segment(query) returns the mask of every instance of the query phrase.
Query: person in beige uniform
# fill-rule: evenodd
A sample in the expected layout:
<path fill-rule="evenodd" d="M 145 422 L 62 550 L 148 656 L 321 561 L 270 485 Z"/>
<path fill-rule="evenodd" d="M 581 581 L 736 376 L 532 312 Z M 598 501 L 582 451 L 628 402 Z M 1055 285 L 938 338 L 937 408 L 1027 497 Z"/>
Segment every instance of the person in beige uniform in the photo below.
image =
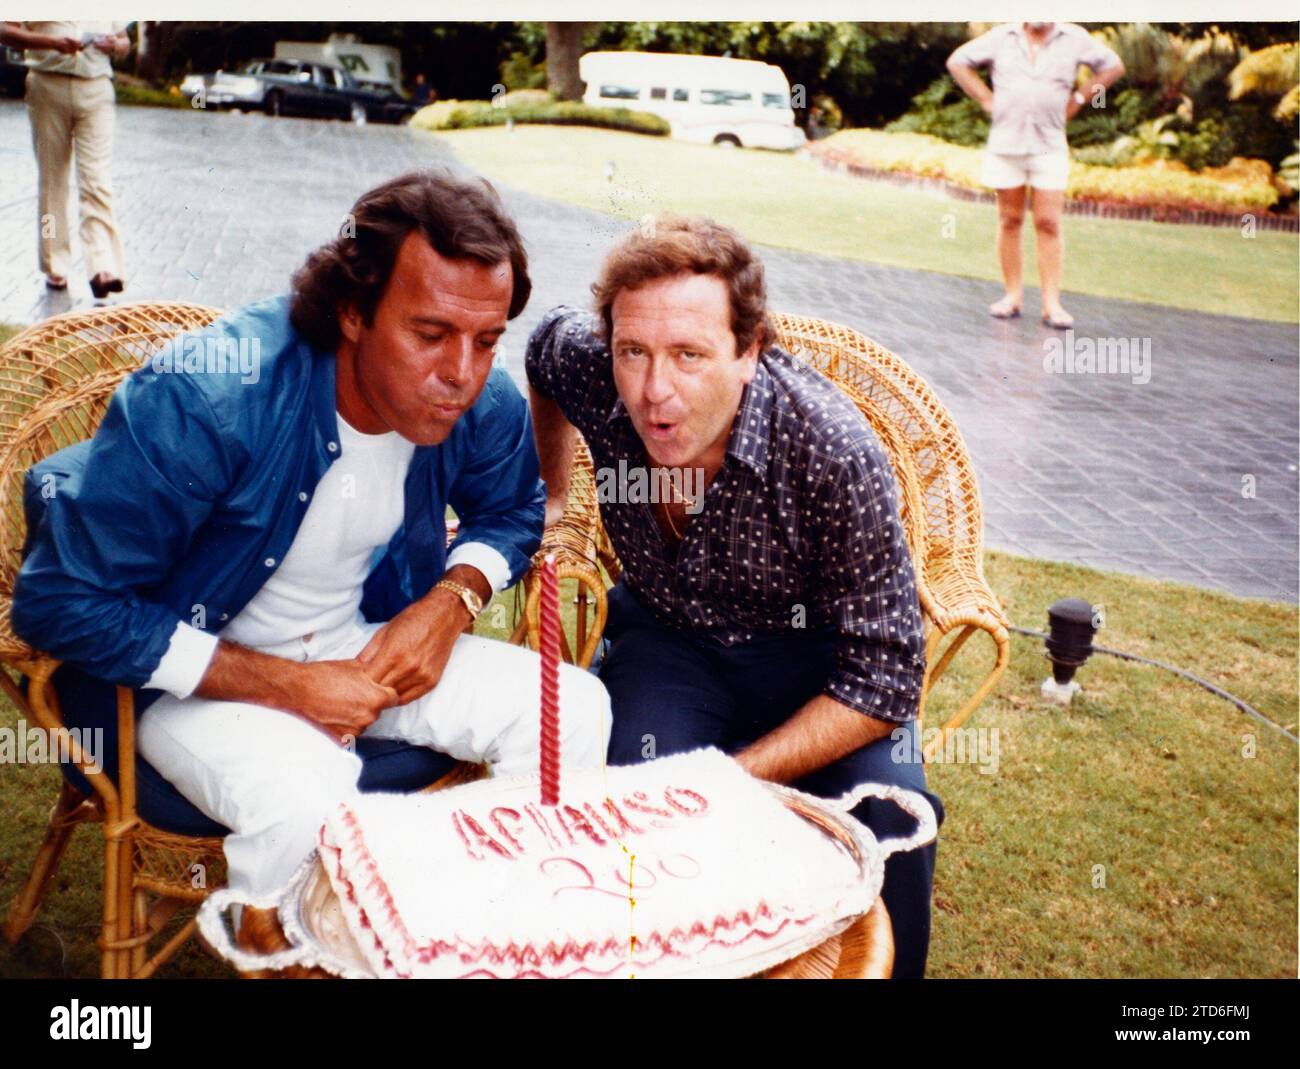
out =
<path fill-rule="evenodd" d="M 69 171 L 75 151 L 80 212 L 80 232 L 92 291 L 97 300 L 123 289 L 123 256 L 112 205 L 111 164 L 115 119 L 115 98 L 110 59 L 127 56 L 131 46 L 122 22 L 52 21 L 48 22 L 5 22 L 0 28 L 0 43 L 25 51 L 27 64 L 26 95 L 39 174 L 38 245 L 40 268 L 50 289 L 66 290 L 71 251 L 72 223 L 69 202 Z"/>

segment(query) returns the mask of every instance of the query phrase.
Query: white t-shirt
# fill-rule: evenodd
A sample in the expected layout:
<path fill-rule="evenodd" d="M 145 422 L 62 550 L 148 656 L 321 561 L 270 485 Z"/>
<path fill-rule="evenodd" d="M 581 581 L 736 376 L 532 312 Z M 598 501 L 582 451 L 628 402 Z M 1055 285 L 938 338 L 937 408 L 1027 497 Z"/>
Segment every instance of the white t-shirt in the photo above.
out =
<path fill-rule="evenodd" d="M 289 551 L 257 594 L 221 633 L 224 640 L 285 656 L 284 645 L 317 633 L 331 631 L 354 620 L 359 610 L 363 588 L 375 551 L 387 545 L 402 523 L 404 511 L 404 483 L 415 446 L 395 432 L 376 435 L 362 434 L 339 417 L 340 455 L 320 481 Z"/>
<path fill-rule="evenodd" d="M 405 479 L 416 446 L 395 432 L 371 436 L 355 430 L 339 416 L 340 454 L 319 482 L 300 527 L 284 559 L 269 566 L 275 570 L 255 596 L 223 630 L 220 639 L 255 648 L 271 655 L 300 660 L 313 660 L 305 639 L 343 629 L 358 617 L 363 590 L 376 551 L 386 547 L 405 517 Z M 218 644 L 218 637 L 182 621 L 176 627 L 168 648 L 145 687 L 163 690 L 186 699 L 201 682 Z M 504 589 L 510 579 L 509 564 L 500 552 L 484 543 L 470 542 L 459 544 L 447 559 L 447 568 L 464 563 L 478 568 L 494 590 Z"/>

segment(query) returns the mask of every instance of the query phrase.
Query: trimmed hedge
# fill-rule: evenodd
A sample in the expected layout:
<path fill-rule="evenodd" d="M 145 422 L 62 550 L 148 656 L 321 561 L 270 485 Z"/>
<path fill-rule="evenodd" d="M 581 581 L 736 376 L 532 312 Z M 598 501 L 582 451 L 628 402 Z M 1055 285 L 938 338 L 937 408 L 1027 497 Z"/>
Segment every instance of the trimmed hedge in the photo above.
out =
<path fill-rule="evenodd" d="M 1279 196 L 1271 180 L 1271 169 L 1266 161 L 1234 160 L 1228 166 L 1194 172 L 1177 161 L 1153 161 L 1145 166 L 1111 167 L 1072 162 L 1067 197 L 1133 205 L 1166 205 L 1208 210 L 1266 210 L 1276 203 Z M 953 144 L 929 135 L 868 130 L 841 131 L 809 148 L 814 155 L 824 154 L 873 169 L 946 180 L 966 188 L 983 189 L 980 177 L 983 150 Z"/>
<path fill-rule="evenodd" d="M 462 101 L 452 100 L 436 102 L 423 108 L 412 117 L 410 125 L 432 131 L 438 131 L 504 125 L 510 120 L 519 123 L 574 125 L 606 128 L 655 136 L 668 136 L 671 130 L 668 121 L 653 114 L 621 108 L 592 107 L 578 102 L 520 99 L 524 94 L 506 94 L 501 104 L 480 100 Z"/>
<path fill-rule="evenodd" d="M 160 90 L 145 86 L 126 83 L 120 77 L 115 80 L 115 96 L 117 105 L 186 108 L 190 106 L 189 100 L 173 87 L 168 90 Z"/>

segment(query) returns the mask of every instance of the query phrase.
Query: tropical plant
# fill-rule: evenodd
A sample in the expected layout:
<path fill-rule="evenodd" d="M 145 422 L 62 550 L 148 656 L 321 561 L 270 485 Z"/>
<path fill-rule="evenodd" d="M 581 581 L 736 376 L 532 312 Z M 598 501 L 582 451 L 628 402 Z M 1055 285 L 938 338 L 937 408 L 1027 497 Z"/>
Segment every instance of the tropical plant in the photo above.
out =
<path fill-rule="evenodd" d="M 1242 58 L 1244 51 L 1232 36 L 1212 27 L 1197 38 L 1191 39 L 1172 34 L 1149 23 L 1133 23 L 1106 28 L 1097 35 L 1123 60 L 1127 84 L 1153 90 L 1165 104 L 1182 106 L 1185 119 L 1191 120 L 1194 102 L 1209 87 L 1223 78 Z"/>
<path fill-rule="evenodd" d="M 1297 151 L 1282 160 L 1277 170 L 1277 178 L 1284 182 L 1293 196 L 1300 188 L 1300 141 L 1296 141 Z"/>
<path fill-rule="evenodd" d="M 1248 95 L 1280 98 L 1273 112 L 1274 117 L 1284 122 L 1294 122 L 1300 102 L 1300 43 L 1290 42 L 1275 45 L 1250 53 L 1228 74 L 1229 99 L 1236 100 Z"/>

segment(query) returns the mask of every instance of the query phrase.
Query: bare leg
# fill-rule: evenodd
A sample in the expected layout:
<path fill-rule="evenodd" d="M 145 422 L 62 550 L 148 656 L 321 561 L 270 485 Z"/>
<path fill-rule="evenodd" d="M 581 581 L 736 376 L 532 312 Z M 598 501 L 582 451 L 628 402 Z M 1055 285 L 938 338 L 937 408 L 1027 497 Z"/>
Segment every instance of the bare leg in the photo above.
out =
<path fill-rule="evenodd" d="M 1055 324 L 1070 325 L 1074 321 L 1060 303 L 1063 251 L 1061 223 L 1065 191 L 1034 189 L 1032 197 L 1032 209 L 1036 234 L 1037 254 L 1042 300 L 1042 314 Z"/>
<path fill-rule="evenodd" d="M 1006 317 L 1021 309 L 1023 285 L 1022 272 L 1021 232 L 1025 209 L 1025 187 L 997 190 L 998 220 L 997 249 L 1006 291 L 1005 296 L 989 308 L 994 316 Z"/>

